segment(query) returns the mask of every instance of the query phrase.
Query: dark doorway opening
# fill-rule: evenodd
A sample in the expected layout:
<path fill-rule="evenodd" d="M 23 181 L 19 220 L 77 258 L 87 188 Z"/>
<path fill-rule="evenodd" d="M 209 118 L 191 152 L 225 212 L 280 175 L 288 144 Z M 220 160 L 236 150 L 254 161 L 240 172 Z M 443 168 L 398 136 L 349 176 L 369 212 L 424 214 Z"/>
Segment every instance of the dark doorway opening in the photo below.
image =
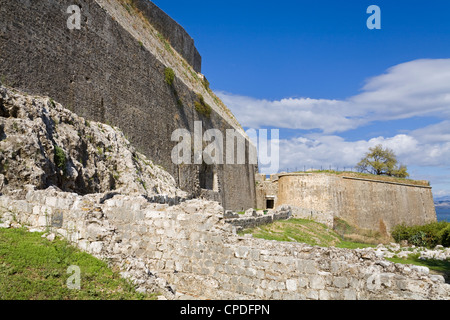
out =
<path fill-rule="evenodd" d="M 266 199 L 266 209 L 273 209 L 274 207 L 274 200 L 272 199 Z"/>
<path fill-rule="evenodd" d="M 203 163 L 200 169 L 199 175 L 200 187 L 201 189 L 212 190 L 213 190 L 214 173 L 213 166 Z"/>

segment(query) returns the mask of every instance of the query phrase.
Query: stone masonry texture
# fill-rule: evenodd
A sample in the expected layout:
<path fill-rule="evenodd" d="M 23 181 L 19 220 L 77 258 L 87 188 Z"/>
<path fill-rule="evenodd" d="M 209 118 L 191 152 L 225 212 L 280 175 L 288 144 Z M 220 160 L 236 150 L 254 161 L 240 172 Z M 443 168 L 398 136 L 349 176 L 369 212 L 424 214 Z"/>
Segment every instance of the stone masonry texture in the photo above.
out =
<path fill-rule="evenodd" d="M 171 153 L 178 141 L 171 141 L 171 135 L 177 129 L 186 129 L 193 134 L 195 121 L 202 121 L 203 131 L 210 129 L 220 129 L 225 137 L 226 129 L 233 129 L 238 126 L 229 113 L 202 84 L 198 74 L 182 59 L 186 46 L 195 51 L 193 46 L 185 45 L 178 49 L 178 34 L 183 40 L 187 37 L 179 27 L 170 41 L 182 56 L 160 45 L 152 26 L 141 19 L 135 11 L 127 12 L 119 0 L 68 0 L 18 1 L 0 0 L 0 81 L 30 94 L 48 96 L 85 119 L 110 124 L 120 128 L 133 145 L 155 163 L 163 167 L 172 175 L 183 190 L 195 194 L 200 194 L 199 177 L 199 165 L 175 165 L 171 158 Z M 220 202 L 226 209 L 235 210 L 254 207 L 256 202 L 254 174 L 257 166 L 251 164 L 237 165 L 216 165 Z M 81 29 L 68 30 L 67 25 L 69 5 L 78 5 L 81 9 Z M 205 100 L 212 108 L 211 116 L 207 117 L 197 112 L 194 105 L 198 98 L 197 94 L 202 94 Z M 165 82 L 165 71 L 168 66 L 177 72 L 172 86 Z M 169 25 L 173 24 L 164 13 L 155 9 L 152 13 L 161 12 L 160 20 Z M 140 38 L 130 32 L 141 29 Z M 135 6 L 140 8 L 143 1 L 135 1 Z M 144 18 L 146 11 L 142 8 Z"/>
<path fill-rule="evenodd" d="M 361 228 L 376 230 L 382 232 L 389 232 L 396 226 L 401 224 L 410 225 L 420 225 L 437 221 L 431 187 L 381 181 L 314 173 L 315 174 L 280 174 L 278 180 L 278 189 L 277 206 L 288 205 L 299 208 L 299 214 L 293 216 L 303 216 L 310 211 L 312 218 L 326 224 L 326 215 L 328 215 L 330 224 L 335 216 Z"/>
<path fill-rule="evenodd" d="M 122 275 L 133 279 L 141 291 L 161 291 L 169 298 L 189 296 L 200 299 L 304 299 L 319 300 L 400 299 L 450 299 L 450 285 L 444 283 L 444 278 L 430 275 L 428 268 L 417 268 L 390 262 L 378 257 L 372 249 L 345 249 L 314 247 L 305 244 L 270 241 L 248 237 L 240 237 L 233 233 L 234 226 L 225 222 L 223 208 L 215 202 L 194 199 L 173 206 L 148 202 L 144 197 L 117 195 L 102 202 L 103 194 L 81 195 L 59 192 L 53 189 L 35 191 L 29 187 L 23 198 L 0 196 L 0 216 L 3 221 L 16 221 L 35 230 L 48 230 L 66 238 L 82 249 L 119 266 L 123 270 Z"/>
<path fill-rule="evenodd" d="M 184 29 L 182 26 L 181 26 L 149 0 L 133 0 L 133 4 L 143 12 L 145 16 L 149 21 L 170 43 L 186 60 L 193 68 L 197 72 L 201 72 L 201 57 L 197 49 L 195 48 L 194 41 Z"/>

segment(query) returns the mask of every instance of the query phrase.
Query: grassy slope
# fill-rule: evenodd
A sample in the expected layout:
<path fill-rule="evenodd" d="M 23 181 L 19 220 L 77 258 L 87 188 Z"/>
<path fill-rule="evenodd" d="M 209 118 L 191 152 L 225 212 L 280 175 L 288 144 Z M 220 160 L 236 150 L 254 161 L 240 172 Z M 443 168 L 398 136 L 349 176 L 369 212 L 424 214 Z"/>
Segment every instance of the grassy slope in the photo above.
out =
<path fill-rule="evenodd" d="M 365 230 L 356 230 L 340 219 L 337 224 L 339 234 L 333 230 L 322 224 L 310 220 L 298 219 L 285 220 L 279 221 L 272 224 L 262 226 L 242 231 L 241 234 L 252 234 L 255 238 L 259 238 L 268 240 L 287 241 L 304 243 L 315 246 L 327 247 L 331 246 L 351 249 L 369 247 L 375 247 L 374 243 L 377 239 L 381 239 L 385 240 L 382 235 L 376 234 L 368 235 Z M 417 255 L 410 255 L 407 259 L 395 258 L 388 258 L 387 260 L 397 263 L 425 266 L 429 268 L 431 273 L 444 275 L 448 283 L 450 279 L 450 261 L 426 260 L 420 260 Z M 365 243 L 349 240 L 355 236 L 357 231 L 359 238 L 367 240 L 373 244 Z M 367 234 L 360 234 L 362 232 Z"/>
<path fill-rule="evenodd" d="M 154 295 L 146 295 L 136 292 L 130 283 L 108 267 L 106 263 L 76 249 L 65 241 L 57 239 L 51 242 L 45 238 L 41 237 L 43 233 L 31 233 L 24 229 L 0 229 L 0 300 L 90 300 L 95 299 L 108 300 L 120 300 L 155 299 Z M 67 280 L 73 273 L 67 273 L 67 268 L 72 265 L 77 265 L 81 271 L 81 290 L 67 289 Z"/>
<path fill-rule="evenodd" d="M 430 269 L 430 273 L 435 274 L 443 275 L 447 283 L 450 283 L 450 260 L 444 260 L 444 261 L 432 259 L 423 260 L 419 259 L 419 255 L 415 254 L 411 254 L 406 258 L 400 258 L 396 257 L 390 258 L 385 259 L 395 263 L 409 264 L 428 267 Z"/>
<path fill-rule="evenodd" d="M 345 248 L 362 248 L 374 245 L 343 240 L 337 233 L 330 229 L 325 225 L 310 220 L 302 219 L 278 220 L 271 224 L 258 227 L 252 229 L 244 230 L 241 234 L 251 234 L 256 238 L 260 238 L 268 240 L 287 241 L 306 243 L 310 245 L 317 246 L 327 247 L 331 246 Z"/>

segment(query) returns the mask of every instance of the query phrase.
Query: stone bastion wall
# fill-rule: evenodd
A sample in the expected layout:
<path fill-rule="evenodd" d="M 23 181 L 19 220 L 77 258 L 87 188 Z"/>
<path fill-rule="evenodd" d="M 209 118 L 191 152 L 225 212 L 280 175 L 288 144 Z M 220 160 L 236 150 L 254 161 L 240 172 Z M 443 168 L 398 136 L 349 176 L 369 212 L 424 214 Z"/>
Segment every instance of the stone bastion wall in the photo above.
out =
<path fill-rule="evenodd" d="M 436 221 L 436 216 L 431 187 L 424 185 L 415 185 L 370 179 L 314 173 L 315 174 L 280 174 L 278 178 L 278 185 L 277 206 L 284 205 L 290 205 L 300 208 L 304 211 L 319 212 L 328 214 L 330 218 L 337 217 L 361 228 L 376 230 L 383 232 L 389 232 L 398 224 L 413 225 L 421 225 Z"/>
<path fill-rule="evenodd" d="M 132 0 L 132 2 L 145 16 L 154 27 L 169 41 L 173 48 L 179 52 L 193 68 L 197 72 L 201 72 L 202 62 L 201 56 L 195 46 L 194 39 L 186 32 L 184 28 L 158 7 L 152 2 L 148 0 Z"/>
<path fill-rule="evenodd" d="M 209 129 L 219 129 L 225 138 L 227 129 L 235 129 L 239 126 L 231 113 L 205 86 L 200 77 L 170 45 L 182 52 L 195 50 L 180 26 L 147 1 L 133 1 L 134 7 L 125 7 L 122 0 L 44 0 L 40 1 L 18 0 L 0 0 L 0 82 L 32 95 L 43 95 L 48 96 L 85 119 L 109 124 L 120 128 L 133 145 L 156 164 L 161 166 L 173 176 L 180 188 L 197 196 L 202 193 L 201 189 L 210 190 L 209 186 L 200 182 L 202 171 L 216 172 L 217 187 L 213 196 L 217 198 L 226 209 L 239 210 L 255 207 L 255 166 L 247 161 L 243 164 L 221 164 L 205 169 L 199 164 L 176 165 L 171 159 L 172 151 L 179 141 L 171 141 L 172 134 L 178 129 L 187 129 L 192 135 L 197 121 L 202 123 L 202 133 Z M 68 29 L 67 22 L 71 15 L 66 10 L 76 4 L 81 10 L 81 29 Z M 198 93 L 211 108 L 211 115 L 206 115 L 196 110 L 195 103 L 199 103 Z M 168 66 L 174 70 L 175 78 L 171 86 L 166 82 L 165 71 Z M 236 133 L 238 137 L 243 137 L 248 151 L 252 147 L 241 128 Z M 171 39 L 169 44 L 157 36 L 157 29 Z M 157 26 L 152 26 L 146 17 Z M 227 156 L 224 149 L 223 160 Z M 135 6 L 142 9 L 136 12 Z M 175 35 L 170 36 L 170 29 Z M 203 148 L 208 144 L 204 141 Z"/>
<path fill-rule="evenodd" d="M 15 221 L 39 230 L 46 230 L 67 238 L 80 248 L 121 268 L 123 276 L 133 279 L 141 291 L 152 291 L 159 290 L 169 297 L 182 299 L 189 296 L 200 299 L 390 299 L 450 299 L 450 285 L 444 283 L 443 277 L 430 275 L 428 268 L 395 264 L 376 256 L 371 249 L 346 249 L 311 247 L 305 244 L 277 242 L 238 236 L 233 233 L 234 227 L 224 221 L 223 208 L 216 203 L 199 200 L 190 200 L 177 205 L 150 203 L 143 198 L 118 195 L 106 200 L 103 194 L 82 196 L 49 189 L 44 191 L 29 190 L 20 200 L 5 196 L 0 197 L 0 214 L 2 221 Z"/>

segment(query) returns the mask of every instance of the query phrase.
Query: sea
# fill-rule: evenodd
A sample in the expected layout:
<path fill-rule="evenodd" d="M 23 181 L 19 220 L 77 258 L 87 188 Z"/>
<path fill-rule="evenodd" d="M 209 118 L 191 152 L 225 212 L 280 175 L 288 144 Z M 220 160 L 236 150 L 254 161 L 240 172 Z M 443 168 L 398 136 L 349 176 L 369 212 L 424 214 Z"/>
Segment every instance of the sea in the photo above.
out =
<path fill-rule="evenodd" d="M 436 207 L 437 220 L 440 222 L 441 221 L 445 221 L 450 222 L 450 208 L 448 207 Z"/>

